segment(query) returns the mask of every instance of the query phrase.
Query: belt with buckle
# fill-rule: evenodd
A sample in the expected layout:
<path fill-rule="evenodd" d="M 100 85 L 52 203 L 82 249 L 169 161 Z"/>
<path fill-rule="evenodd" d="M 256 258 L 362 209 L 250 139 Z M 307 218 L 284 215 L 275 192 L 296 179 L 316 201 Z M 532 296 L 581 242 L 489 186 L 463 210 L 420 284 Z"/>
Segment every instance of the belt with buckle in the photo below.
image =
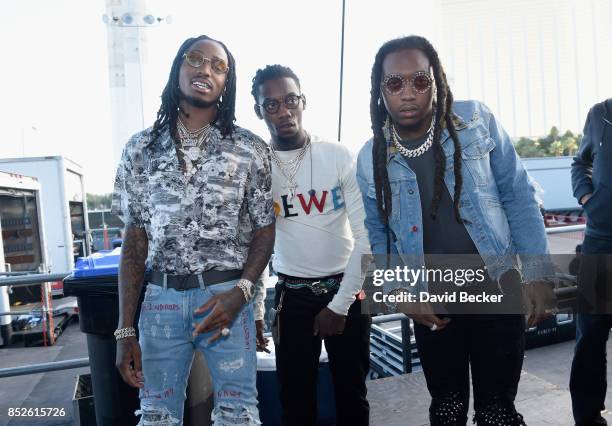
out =
<path fill-rule="evenodd" d="M 337 290 L 339 287 L 343 277 L 343 273 L 338 274 L 325 277 L 315 278 L 308 278 L 289 276 L 278 272 L 279 281 L 282 281 L 285 287 L 294 290 L 306 288 L 313 292 L 314 294 L 319 295 L 328 293 L 328 292 Z"/>
<path fill-rule="evenodd" d="M 241 278 L 243 270 L 229 270 L 225 271 L 211 270 L 198 274 L 178 275 L 168 274 L 157 271 L 151 271 L 146 278 L 147 281 L 153 284 L 161 286 L 165 288 L 172 288 L 176 290 L 182 291 L 195 288 L 200 288 Z"/>

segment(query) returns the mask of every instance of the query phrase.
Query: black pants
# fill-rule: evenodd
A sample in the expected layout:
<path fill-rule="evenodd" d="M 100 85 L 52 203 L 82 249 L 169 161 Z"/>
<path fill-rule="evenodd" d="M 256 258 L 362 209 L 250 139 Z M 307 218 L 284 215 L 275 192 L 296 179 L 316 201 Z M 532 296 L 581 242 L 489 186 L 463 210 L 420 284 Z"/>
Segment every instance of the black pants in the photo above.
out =
<path fill-rule="evenodd" d="M 574 419 L 577 426 L 603 425 L 607 424 L 599 412 L 605 408 L 604 404 L 607 388 L 606 344 L 612 327 L 612 314 L 596 314 L 578 313 L 576 320 L 576 344 L 570 379 L 570 389 Z M 587 236 L 584 241 L 582 252 L 584 256 L 592 256 L 596 254 L 612 254 L 612 243 L 592 238 Z M 599 276 L 594 280 L 586 277 L 592 275 L 593 270 L 585 271 L 581 269 L 579 276 L 579 285 L 581 293 L 592 293 L 590 289 L 582 288 L 588 280 L 590 285 L 596 285 L 605 284 L 609 277 Z M 601 269 L 601 262 L 605 262 L 605 258 L 595 256 L 581 263 L 581 268 Z M 606 274 L 604 267 L 600 275 Z"/>
<path fill-rule="evenodd" d="M 570 383 L 570 388 L 574 418 L 577 426 L 606 425 L 606 421 L 602 418 L 600 412 L 605 408 L 604 404 L 607 388 L 606 345 L 612 324 L 612 315 L 577 314 L 576 322 L 576 342 L 575 353 L 572 365 Z"/>
<path fill-rule="evenodd" d="M 514 405 L 523 361 L 525 322 L 523 315 L 454 315 L 444 330 L 432 331 L 427 327 L 416 323 L 414 328 L 416 341 L 429 392 L 432 398 L 430 409 L 430 422 L 432 426 L 441 425 L 466 425 L 469 405 L 469 371 L 471 366 L 474 395 L 475 419 L 478 425 L 522 425 L 522 417 L 516 412 Z"/>
<path fill-rule="evenodd" d="M 331 301 L 333 294 L 314 295 L 309 289 L 290 290 L 286 288 L 282 308 L 279 314 L 280 330 L 280 343 L 276 350 L 276 365 L 280 384 L 283 426 L 315 426 L 317 417 L 317 382 L 319 359 L 321 348 L 321 338 L 313 335 L 314 317 Z M 369 368 L 369 344 L 371 321 L 370 315 L 361 315 L 360 301 L 355 301 L 349 310 L 344 331 L 341 335 L 331 336 L 324 339 L 329 361 L 329 367 L 332 375 L 336 405 L 336 425 L 341 426 L 360 426 L 369 424 L 369 405 L 366 398 L 367 390 L 365 381 Z M 282 284 L 276 284 L 276 307 L 282 290 Z"/>

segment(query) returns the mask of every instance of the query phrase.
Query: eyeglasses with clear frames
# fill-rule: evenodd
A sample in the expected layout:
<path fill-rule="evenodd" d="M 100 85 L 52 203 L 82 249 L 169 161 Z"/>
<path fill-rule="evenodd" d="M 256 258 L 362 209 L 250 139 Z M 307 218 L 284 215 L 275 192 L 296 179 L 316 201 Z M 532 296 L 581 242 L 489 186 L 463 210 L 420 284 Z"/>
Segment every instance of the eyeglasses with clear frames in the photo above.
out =
<path fill-rule="evenodd" d="M 302 94 L 299 95 L 292 93 L 285 96 L 282 101 L 287 109 L 295 109 L 299 107 L 300 100 L 304 101 L 304 95 Z M 263 108 L 267 113 L 271 114 L 275 114 L 279 111 L 281 102 L 276 99 L 267 99 L 261 104 L 255 104 L 258 106 Z"/>

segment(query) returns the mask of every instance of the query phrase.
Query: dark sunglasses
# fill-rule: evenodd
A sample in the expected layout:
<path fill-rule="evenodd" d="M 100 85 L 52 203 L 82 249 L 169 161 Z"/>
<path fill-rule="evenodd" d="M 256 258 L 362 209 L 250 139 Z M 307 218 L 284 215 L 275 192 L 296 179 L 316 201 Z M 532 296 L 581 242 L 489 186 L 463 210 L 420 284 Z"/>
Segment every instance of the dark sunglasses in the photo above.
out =
<path fill-rule="evenodd" d="M 304 99 L 304 95 L 289 94 L 284 97 L 282 101 L 287 109 L 294 109 L 298 108 L 300 101 Z M 275 99 L 267 99 L 261 104 L 255 104 L 258 106 L 263 108 L 267 113 L 272 114 L 276 114 L 280 108 L 281 102 Z"/>
<path fill-rule="evenodd" d="M 390 95 L 398 95 L 404 92 L 406 86 L 409 84 L 416 93 L 423 94 L 430 90 L 433 84 L 433 80 L 429 73 L 422 71 L 418 71 L 409 79 L 405 79 L 401 74 L 390 74 L 385 77 L 382 83 L 384 90 Z"/>
<path fill-rule="evenodd" d="M 215 73 L 220 74 L 226 74 L 229 70 L 229 65 L 223 59 L 215 57 L 211 59 L 206 57 L 201 53 L 197 51 L 191 51 L 184 54 L 183 57 L 189 65 L 193 67 L 198 68 L 206 62 L 210 64 L 211 68 Z"/>

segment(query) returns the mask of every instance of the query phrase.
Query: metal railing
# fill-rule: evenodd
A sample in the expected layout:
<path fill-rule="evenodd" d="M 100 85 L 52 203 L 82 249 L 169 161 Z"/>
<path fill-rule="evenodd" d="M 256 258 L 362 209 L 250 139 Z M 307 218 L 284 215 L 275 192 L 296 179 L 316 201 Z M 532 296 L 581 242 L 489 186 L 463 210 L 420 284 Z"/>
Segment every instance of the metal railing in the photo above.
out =
<path fill-rule="evenodd" d="M 25 375 L 42 373 L 63 370 L 87 367 L 90 365 L 89 358 L 77 358 L 79 359 L 74 359 L 62 361 L 56 361 L 45 363 L 25 365 L 24 366 L 0 369 L 0 378 L 4 378 Z"/>
<path fill-rule="evenodd" d="M 11 286 L 16 287 L 33 285 L 38 284 L 42 284 L 48 282 L 53 282 L 62 280 L 71 274 L 69 271 L 64 273 L 46 274 L 36 274 L 20 275 L 4 277 L 0 277 L 0 286 Z"/>
<path fill-rule="evenodd" d="M 50 282 L 61 281 L 71 273 L 62 273 L 50 274 L 44 273 L 0 272 L 0 287 L 6 286 L 17 287 L 24 287 Z M 35 311 L 12 311 L 8 312 L 0 312 L 0 316 L 17 316 L 30 314 Z M 46 313 L 45 307 L 43 305 L 40 310 L 41 314 Z M 7 274 L 9 276 L 1 276 Z"/>
<path fill-rule="evenodd" d="M 5 287 L 23 287 L 40 285 L 41 295 L 41 307 L 28 311 L 14 311 L 0 312 L 0 317 L 9 316 L 13 317 L 17 316 L 35 314 L 40 317 L 42 324 L 42 339 L 45 347 L 48 341 L 51 346 L 55 343 L 56 335 L 56 328 L 54 324 L 54 315 L 53 313 L 51 283 L 62 280 L 71 273 L 57 273 L 53 274 L 47 273 L 41 273 L 21 274 L 9 271 L 8 273 L 4 272 L 0 272 L 0 288 Z"/>
<path fill-rule="evenodd" d="M 550 235 L 551 234 L 557 234 L 573 232 L 578 232 L 583 231 L 587 228 L 585 224 L 580 224 L 578 225 L 560 226 L 556 227 L 546 228 L 546 234 Z"/>

